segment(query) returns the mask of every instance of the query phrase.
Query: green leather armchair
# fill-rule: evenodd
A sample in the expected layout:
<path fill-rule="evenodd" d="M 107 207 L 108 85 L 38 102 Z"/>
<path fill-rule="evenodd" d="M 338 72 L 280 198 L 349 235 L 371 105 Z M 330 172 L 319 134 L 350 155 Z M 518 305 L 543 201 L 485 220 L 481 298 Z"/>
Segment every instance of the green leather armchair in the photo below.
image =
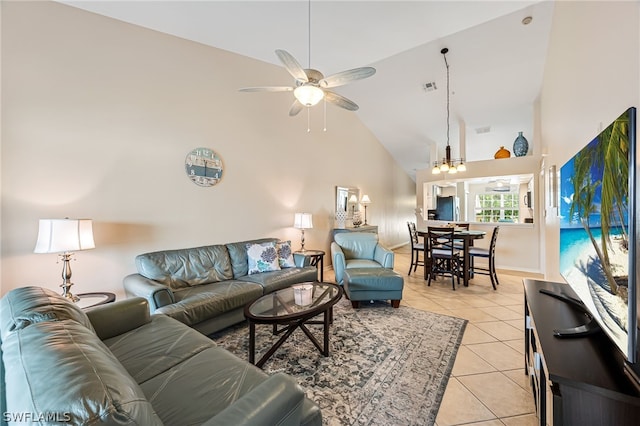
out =
<path fill-rule="evenodd" d="M 386 268 L 393 269 L 394 265 L 394 253 L 390 250 L 381 245 L 378 241 L 378 235 L 373 233 L 340 233 L 335 235 L 335 240 L 331 245 L 331 249 L 332 259 L 336 282 L 343 285 L 343 277 L 345 269 L 358 268 Z"/>

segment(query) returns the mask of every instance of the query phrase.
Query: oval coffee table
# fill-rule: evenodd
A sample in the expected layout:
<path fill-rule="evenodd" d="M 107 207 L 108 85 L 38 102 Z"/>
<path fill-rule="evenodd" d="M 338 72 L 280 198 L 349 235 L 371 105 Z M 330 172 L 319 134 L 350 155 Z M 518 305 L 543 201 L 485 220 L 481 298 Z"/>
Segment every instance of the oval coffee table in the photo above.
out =
<path fill-rule="evenodd" d="M 342 297 L 343 291 L 341 287 L 333 283 L 319 282 L 310 282 L 295 285 L 263 296 L 252 303 L 245 306 L 244 313 L 249 323 L 249 362 L 261 368 L 264 364 L 298 327 L 302 330 L 321 353 L 325 356 L 329 356 L 329 327 L 333 320 L 333 307 Z M 255 324 L 273 324 L 273 335 L 284 333 L 280 338 L 262 357 L 256 364 L 255 359 Z M 323 324 L 324 340 L 322 347 L 306 326 L 310 324 Z M 294 294 L 294 287 L 307 286 L 309 294 L 306 300 L 300 300 L 301 293 Z M 320 314 L 325 314 L 322 321 L 310 321 Z M 285 327 L 278 329 L 278 325 Z"/>

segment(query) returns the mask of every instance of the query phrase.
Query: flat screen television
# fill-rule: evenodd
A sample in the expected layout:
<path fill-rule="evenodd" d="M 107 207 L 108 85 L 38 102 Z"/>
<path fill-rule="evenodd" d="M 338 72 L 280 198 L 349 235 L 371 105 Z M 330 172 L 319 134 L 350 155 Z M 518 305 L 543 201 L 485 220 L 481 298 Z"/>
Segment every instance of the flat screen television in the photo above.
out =
<path fill-rule="evenodd" d="M 636 146 L 636 109 L 632 107 L 627 110 L 561 167 L 559 180 L 560 198 L 560 273 L 580 298 L 576 303 L 582 306 L 594 323 L 602 329 L 623 354 L 629 364 L 637 363 L 637 290 L 638 280 L 636 267 L 637 245 L 640 241 L 638 237 L 638 178 L 635 170 L 638 165 Z M 589 331 L 589 327 L 582 327 L 579 331 Z M 570 334 L 571 330 L 559 331 Z"/>

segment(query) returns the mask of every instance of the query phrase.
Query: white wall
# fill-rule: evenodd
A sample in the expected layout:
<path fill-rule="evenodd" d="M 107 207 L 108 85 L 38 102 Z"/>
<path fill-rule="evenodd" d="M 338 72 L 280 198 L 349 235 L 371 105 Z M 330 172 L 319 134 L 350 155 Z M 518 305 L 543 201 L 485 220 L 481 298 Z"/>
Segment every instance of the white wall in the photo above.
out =
<path fill-rule="evenodd" d="M 147 251 L 215 244 L 267 236 L 292 239 L 298 247 L 300 233 L 292 227 L 295 211 L 313 212 L 314 228 L 306 232 L 306 247 L 328 250 L 337 185 L 358 187 L 374 201 L 368 208 L 368 222 L 379 226 L 381 241 L 390 247 L 407 241 L 406 221 L 414 217 L 415 185 L 353 113 L 327 106 L 328 132 L 322 132 L 322 107 L 311 110 L 311 133 L 307 133 L 307 116 L 287 117 L 292 98 L 290 93 L 238 93 L 240 87 L 264 84 L 287 85 L 292 80 L 283 68 L 124 23 L 56 3 L 44 2 L 2 2 L 2 143 L 1 147 L 2 221 L 2 293 L 16 287 L 37 284 L 57 290 L 61 268 L 54 255 L 33 254 L 39 218 L 93 218 L 96 249 L 77 253 L 73 266 L 74 292 L 109 291 L 122 295 L 122 277 L 135 271 L 134 256 Z M 197 147 L 209 147 L 219 153 L 225 166 L 223 181 L 211 188 L 196 187 L 186 176 L 183 163 L 188 152 Z"/>
<path fill-rule="evenodd" d="M 640 65 L 640 2 L 556 2 L 550 44 L 540 102 L 541 136 L 547 173 L 549 166 L 555 165 L 559 168 L 572 156 L 629 107 L 640 106 Z M 556 210 L 549 207 L 548 194 L 546 194 L 545 236 L 545 277 L 550 280 L 563 280 L 559 273 L 559 224 Z"/>

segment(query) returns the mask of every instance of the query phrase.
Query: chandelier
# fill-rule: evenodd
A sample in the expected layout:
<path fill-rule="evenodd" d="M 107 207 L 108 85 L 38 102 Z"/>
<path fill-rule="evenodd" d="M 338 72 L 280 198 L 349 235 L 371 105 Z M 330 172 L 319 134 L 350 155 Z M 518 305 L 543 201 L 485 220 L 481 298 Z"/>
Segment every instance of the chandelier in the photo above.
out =
<path fill-rule="evenodd" d="M 447 110 L 447 144 L 445 154 L 445 158 L 440 162 L 436 161 L 432 170 L 432 174 L 447 173 L 453 174 L 466 171 L 466 167 L 463 158 L 451 159 L 451 150 L 449 141 L 450 137 L 450 84 L 449 67 L 446 56 L 448 52 L 448 48 L 444 48 L 440 51 L 443 55 L 446 68 L 447 86 L 447 100 L 446 104 Z"/>

